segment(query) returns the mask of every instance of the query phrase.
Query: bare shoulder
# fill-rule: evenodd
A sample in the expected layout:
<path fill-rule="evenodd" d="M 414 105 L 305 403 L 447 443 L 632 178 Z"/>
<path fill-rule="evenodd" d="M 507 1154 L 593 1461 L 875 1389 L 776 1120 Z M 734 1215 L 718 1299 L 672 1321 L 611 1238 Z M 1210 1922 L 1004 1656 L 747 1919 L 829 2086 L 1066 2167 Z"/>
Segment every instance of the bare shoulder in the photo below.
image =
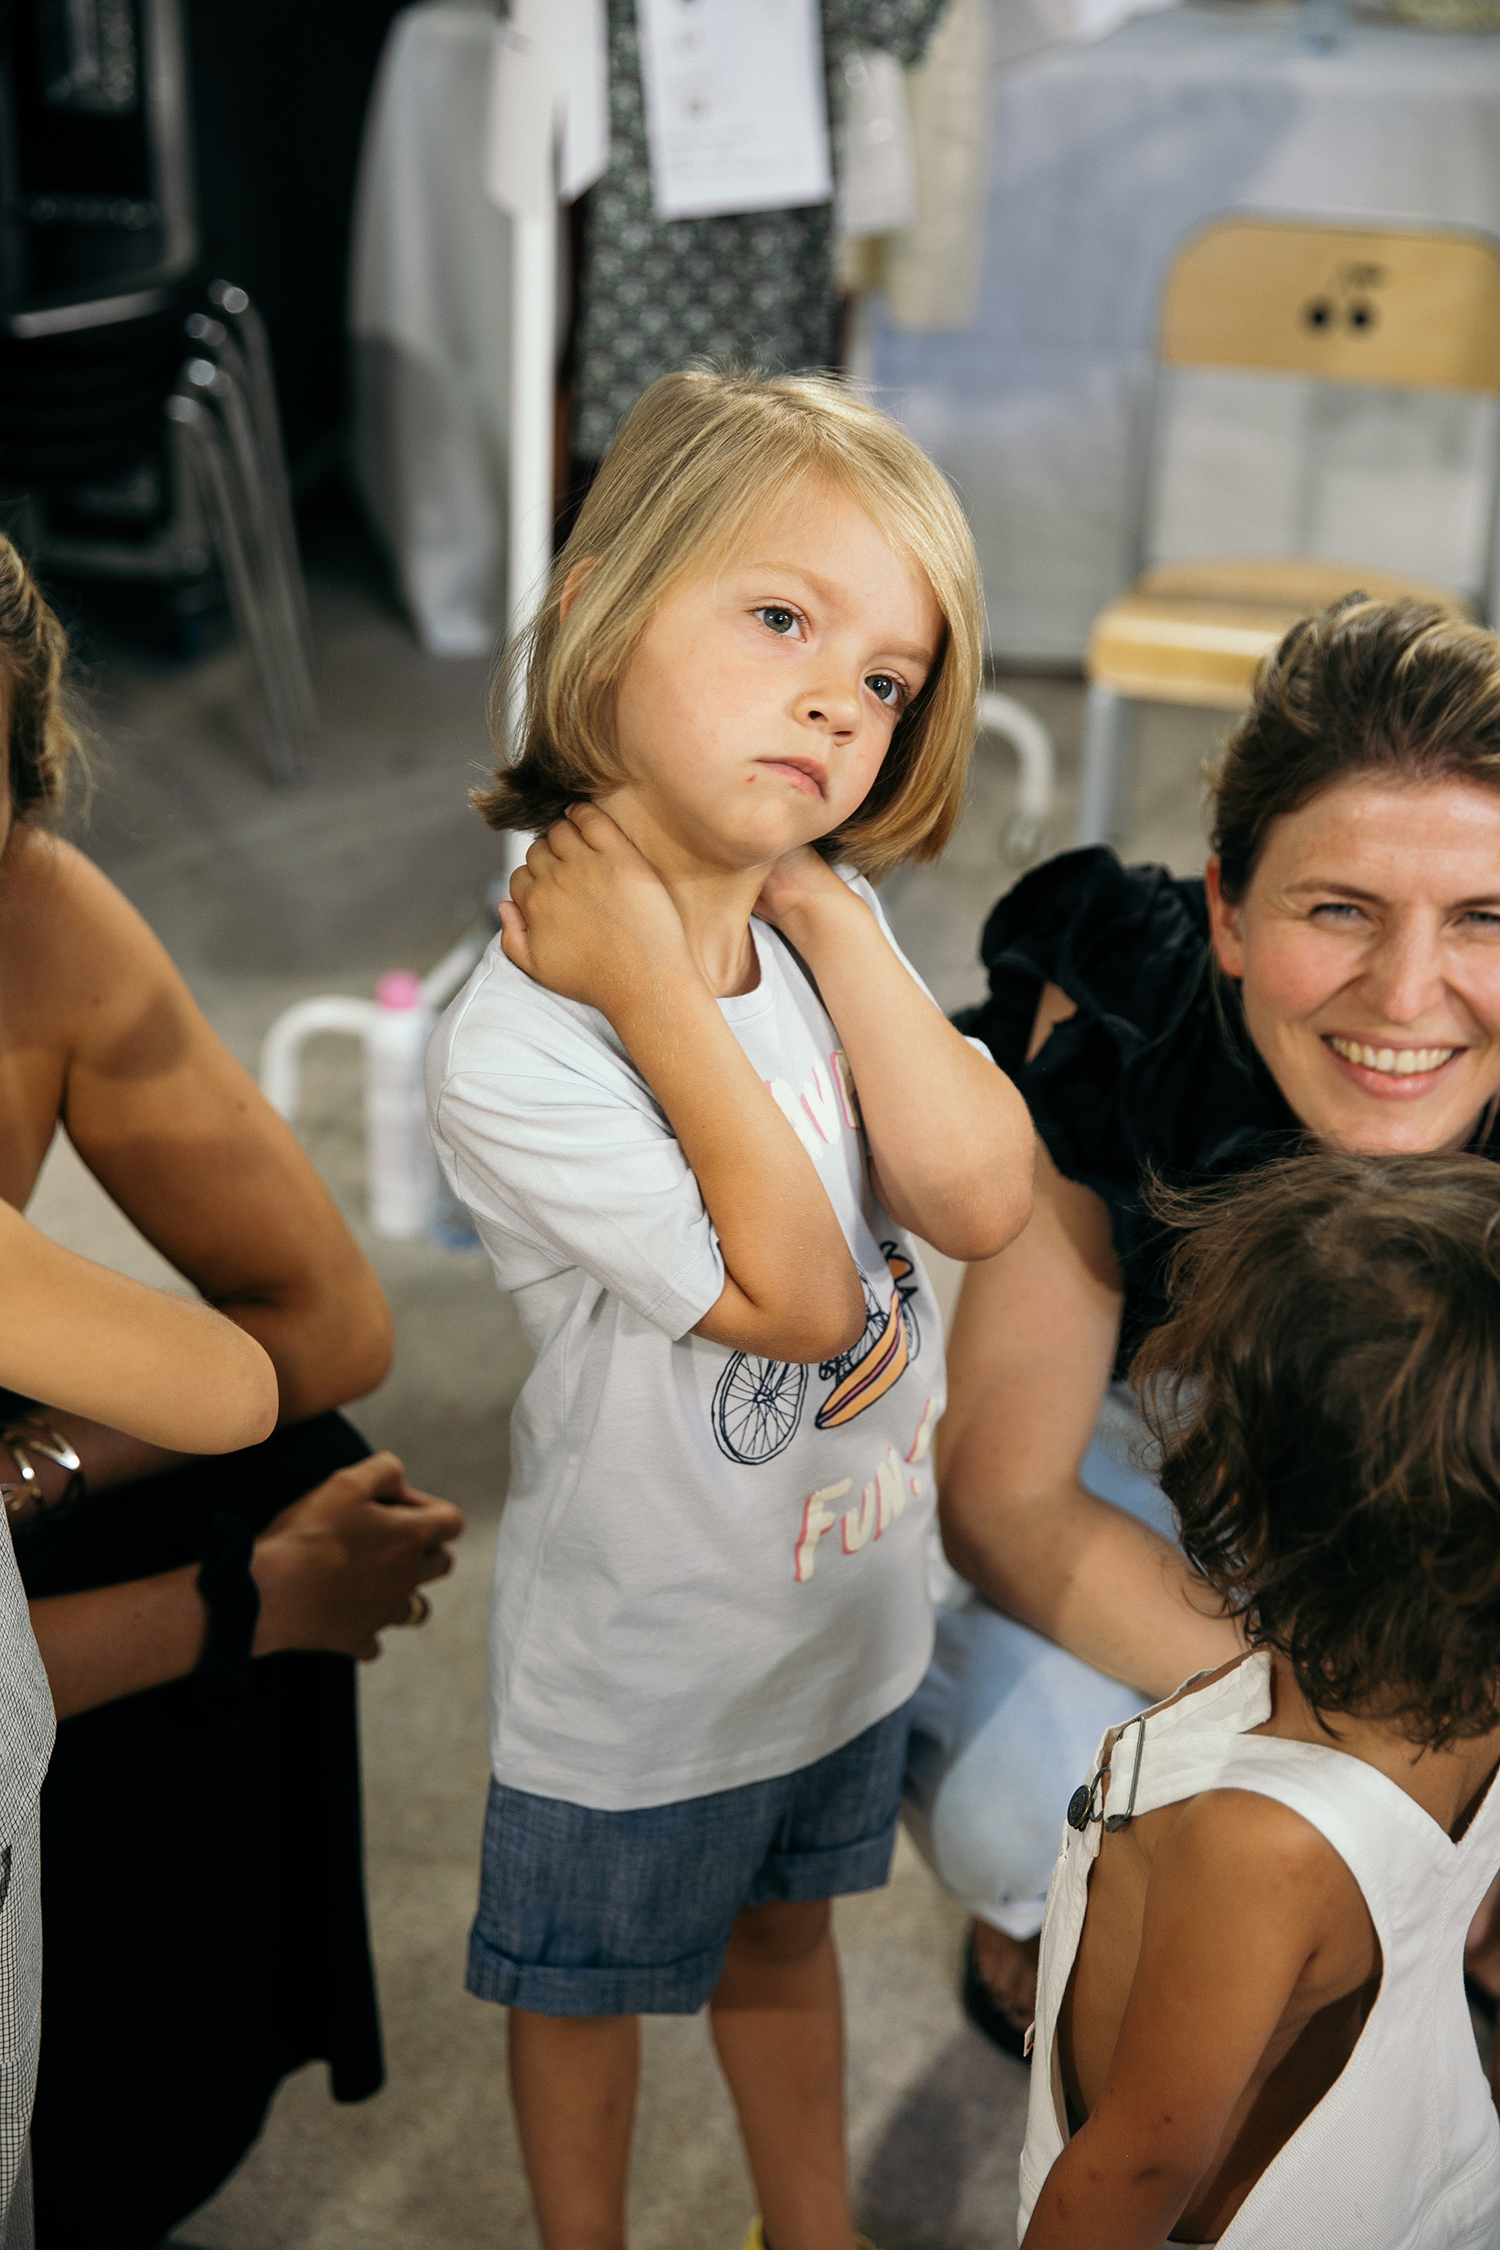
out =
<path fill-rule="evenodd" d="M 1304 1875 L 1326 1861 L 1337 1868 L 1345 1865 L 1335 1850 L 1306 1818 L 1279 1800 L 1255 1790 L 1229 1786 L 1204 1790 L 1183 1801 L 1173 1831 L 1176 1848 L 1207 1862 L 1242 1855 L 1247 1846 L 1253 1846 L 1259 1858 L 1259 1871 L 1269 1869 Z"/>
<path fill-rule="evenodd" d="M 116 887 L 81 849 L 51 832 L 21 820 L 14 825 L 5 848 L 0 883 L 0 910 L 13 919 L 22 911 L 29 915 L 39 912 L 49 919 L 108 918 L 117 913 L 140 920 Z"/>
<path fill-rule="evenodd" d="M 1258 1936 L 1260 1944 L 1274 1931 L 1276 1947 L 1300 1950 L 1319 1981 L 1329 1977 L 1344 1990 L 1361 1983 L 1379 1962 L 1372 1920 L 1357 1881 L 1342 1857 L 1313 1824 L 1286 1804 L 1253 1790 L 1229 1787 L 1207 1790 L 1183 1802 L 1161 1836 L 1152 1867 L 1151 1888 L 1175 1899 L 1213 1899 L 1215 1918 Z"/>
<path fill-rule="evenodd" d="M 102 871 L 79 849 L 51 833 L 20 822 L 12 832 L 0 868 L 0 983 L 8 1018 L 32 1017 L 43 1044 L 53 1045 L 99 1033 L 120 1006 L 137 1013 L 144 999 L 167 995 L 190 1010 L 192 1004 L 166 953 L 144 919 Z"/>

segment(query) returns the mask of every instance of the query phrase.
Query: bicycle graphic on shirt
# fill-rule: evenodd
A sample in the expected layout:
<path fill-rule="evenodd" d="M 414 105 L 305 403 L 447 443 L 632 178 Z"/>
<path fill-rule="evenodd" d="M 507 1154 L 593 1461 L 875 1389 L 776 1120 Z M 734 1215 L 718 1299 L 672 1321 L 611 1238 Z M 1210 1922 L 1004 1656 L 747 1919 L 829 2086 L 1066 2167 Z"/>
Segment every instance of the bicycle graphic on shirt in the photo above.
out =
<path fill-rule="evenodd" d="M 910 1301 L 917 1291 L 913 1264 L 892 1241 L 880 1244 L 891 1276 L 891 1297 L 883 1305 L 861 1274 L 867 1309 L 866 1328 L 855 1346 L 818 1366 L 819 1378 L 834 1385 L 814 1418 L 817 1429 L 830 1429 L 851 1421 L 889 1391 L 920 1352 L 920 1330 Z M 727 1363 L 715 1388 L 711 1415 L 716 1442 L 729 1459 L 754 1466 L 777 1457 L 790 1442 L 801 1420 L 810 1373 L 806 1364 L 780 1362 L 737 1351 Z"/>

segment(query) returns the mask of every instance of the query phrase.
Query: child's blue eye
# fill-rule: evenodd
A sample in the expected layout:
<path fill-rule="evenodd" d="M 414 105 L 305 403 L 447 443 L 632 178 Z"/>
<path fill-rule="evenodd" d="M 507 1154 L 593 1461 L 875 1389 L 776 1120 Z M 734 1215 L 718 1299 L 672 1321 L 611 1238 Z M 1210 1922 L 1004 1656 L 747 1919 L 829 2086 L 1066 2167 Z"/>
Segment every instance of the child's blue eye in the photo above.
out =
<path fill-rule="evenodd" d="M 868 675 L 865 683 L 880 700 L 894 708 L 899 708 L 905 697 L 904 685 L 892 676 L 883 674 Z"/>
<path fill-rule="evenodd" d="M 767 627 L 770 631 L 782 637 L 787 636 L 801 621 L 798 612 L 782 605 L 761 605 L 754 613 Z"/>

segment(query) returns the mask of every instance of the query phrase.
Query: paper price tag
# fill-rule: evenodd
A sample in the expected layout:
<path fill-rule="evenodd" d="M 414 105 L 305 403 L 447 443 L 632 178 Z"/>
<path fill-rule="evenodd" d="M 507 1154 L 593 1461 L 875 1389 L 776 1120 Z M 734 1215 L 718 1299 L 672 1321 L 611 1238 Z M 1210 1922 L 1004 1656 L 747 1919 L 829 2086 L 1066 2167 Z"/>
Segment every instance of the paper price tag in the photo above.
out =
<path fill-rule="evenodd" d="M 826 203 L 832 184 L 817 0 L 637 0 L 637 6 L 655 211 L 663 220 Z"/>

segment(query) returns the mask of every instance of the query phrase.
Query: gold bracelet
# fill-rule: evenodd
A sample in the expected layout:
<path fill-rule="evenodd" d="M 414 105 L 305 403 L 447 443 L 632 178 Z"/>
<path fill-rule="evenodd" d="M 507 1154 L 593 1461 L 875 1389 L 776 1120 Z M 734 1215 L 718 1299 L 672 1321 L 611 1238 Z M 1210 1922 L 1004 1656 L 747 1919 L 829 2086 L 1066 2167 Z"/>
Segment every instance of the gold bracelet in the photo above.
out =
<path fill-rule="evenodd" d="M 87 1488 L 81 1462 L 74 1448 L 55 1428 L 34 1416 L 0 1429 L 0 1441 L 10 1449 L 21 1477 L 20 1484 L 0 1487 L 0 1495 L 7 1515 L 14 1521 L 45 1513 L 52 1514 L 74 1507 L 85 1495 Z M 51 1461 L 67 1473 L 68 1480 L 60 1496 L 49 1502 L 43 1498 L 31 1455 Z"/>

